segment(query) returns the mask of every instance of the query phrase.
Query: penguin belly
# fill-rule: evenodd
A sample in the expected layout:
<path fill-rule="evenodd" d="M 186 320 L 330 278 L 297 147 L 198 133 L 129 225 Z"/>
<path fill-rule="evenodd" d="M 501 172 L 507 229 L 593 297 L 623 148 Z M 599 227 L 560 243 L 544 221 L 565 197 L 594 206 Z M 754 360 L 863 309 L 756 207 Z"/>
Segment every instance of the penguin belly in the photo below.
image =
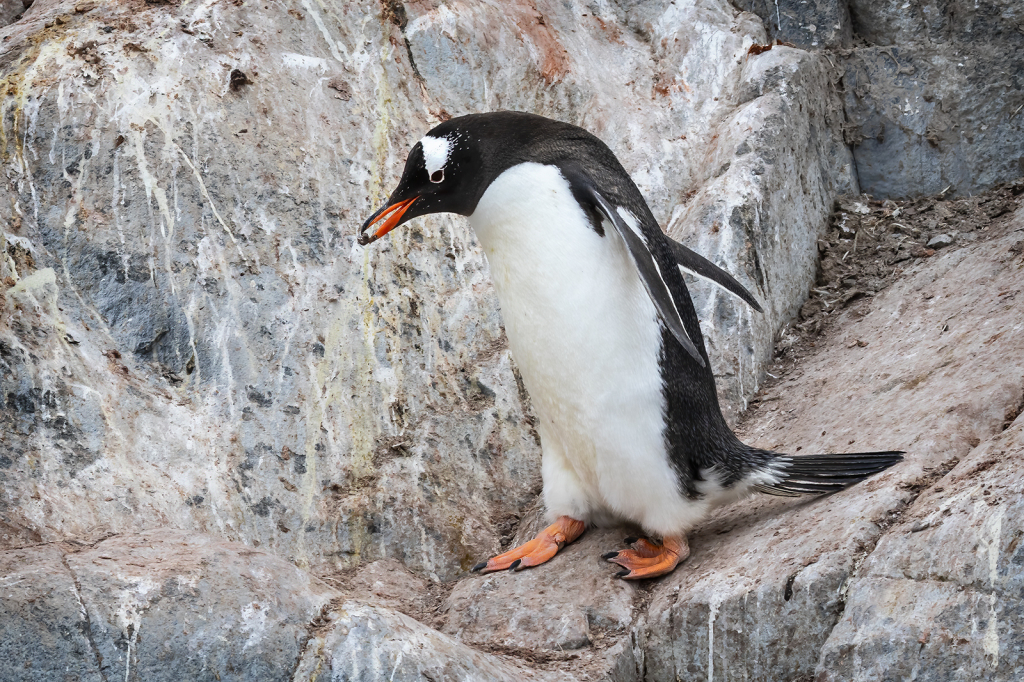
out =
<path fill-rule="evenodd" d="M 607 222 L 601 237 L 574 197 L 566 180 L 555 166 L 524 162 L 505 171 L 484 192 L 470 220 L 487 258 L 511 350 L 538 416 L 543 455 L 544 499 L 550 518 L 564 515 L 590 523 L 600 523 L 612 517 L 638 523 L 650 534 L 671 535 L 686 531 L 707 512 L 707 501 L 685 498 L 668 455 L 664 433 L 666 412 L 660 361 L 663 333 L 657 313 L 622 239 Z"/>

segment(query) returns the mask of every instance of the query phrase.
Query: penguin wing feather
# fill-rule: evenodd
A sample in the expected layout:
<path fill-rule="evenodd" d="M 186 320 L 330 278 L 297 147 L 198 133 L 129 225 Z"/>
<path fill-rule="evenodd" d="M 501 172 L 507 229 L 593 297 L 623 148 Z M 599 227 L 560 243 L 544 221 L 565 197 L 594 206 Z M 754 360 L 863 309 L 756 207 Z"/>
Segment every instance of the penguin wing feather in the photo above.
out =
<path fill-rule="evenodd" d="M 744 287 L 729 273 L 684 245 L 670 238 L 666 238 L 680 268 L 711 281 L 737 296 L 759 313 L 763 313 L 761 306 L 752 294 Z"/>
<path fill-rule="evenodd" d="M 627 225 L 622 216 L 589 182 L 585 190 L 600 211 L 614 227 L 625 243 L 646 289 L 654 304 L 660 318 L 676 339 L 698 363 L 702 367 L 706 366 L 704 360 L 687 334 L 680 315 L 655 259 L 641 236 Z"/>

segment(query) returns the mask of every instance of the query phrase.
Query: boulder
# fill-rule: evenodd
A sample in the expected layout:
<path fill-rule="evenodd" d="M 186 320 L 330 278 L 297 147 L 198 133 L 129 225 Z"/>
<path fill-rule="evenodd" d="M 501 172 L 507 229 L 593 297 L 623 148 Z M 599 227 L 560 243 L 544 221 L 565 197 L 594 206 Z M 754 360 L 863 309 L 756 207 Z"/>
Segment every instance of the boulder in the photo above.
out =
<path fill-rule="evenodd" d="M 1024 505 L 1020 493 L 1024 478 L 1019 463 L 1024 451 L 1024 419 L 1018 417 L 1006 430 L 986 440 L 915 501 L 892 529 L 881 539 L 848 589 L 846 610 L 823 648 L 817 679 L 821 681 L 912 677 L 923 680 L 981 679 L 997 681 L 1019 679 L 1024 672 L 1020 624 L 1024 599 L 1024 548 L 1019 547 L 1024 525 Z"/>
<path fill-rule="evenodd" d="M 838 0 L 736 0 L 735 5 L 740 8 L 757 14 L 763 21 L 767 34 L 771 39 L 806 49 L 836 49 L 849 47 L 853 39 L 853 24 L 851 18 L 851 3 Z"/>
<path fill-rule="evenodd" d="M 313 682 L 327 673 L 333 679 L 372 682 L 383 679 L 410 682 L 452 680 L 489 680 L 513 682 L 523 680 L 570 682 L 573 677 L 554 671 L 532 670 L 511 658 L 482 653 L 425 626 L 402 614 L 351 601 L 344 601 L 326 615 L 329 623 L 313 635 L 291 679 Z"/>
<path fill-rule="evenodd" d="M 634 603 L 639 596 L 637 584 L 613 579 L 616 568 L 599 557 L 607 551 L 621 547 L 623 531 L 592 531 L 552 560 L 550 570 L 515 573 L 501 572 L 458 582 L 448 600 L 444 631 L 464 642 L 477 645 L 495 645 L 514 649 L 568 651 L 589 647 L 599 640 L 628 632 L 633 622 Z"/>
<path fill-rule="evenodd" d="M 883 198 L 928 195 L 946 191 L 963 196 L 1024 174 L 1024 119 L 1021 114 L 1024 61 L 1024 35 L 1019 28 L 1024 20 L 1024 8 L 1014 0 L 933 2 L 914 3 L 912 11 L 896 0 L 856 0 L 850 3 L 854 32 L 865 40 L 845 61 L 846 111 L 862 190 Z"/>
<path fill-rule="evenodd" d="M 1015 0 L 919 2 L 908 4 L 899 0 L 738 0 L 736 6 L 759 15 L 770 38 L 810 50 L 828 50 L 842 77 L 835 80 L 843 90 L 846 138 L 852 147 L 860 189 L 879 198 L 919 197 L 948 191 L 952 196 L 966 196 L 1024 174 L 1024 117 L 1021 112 L 1024 64 L 1024 9 Z"/>
<path fill-rule="evenodd" d="M 54 545 L 37 546 L 0 552 L 0 677 L 11 682 L 73 679 L 85 682 L 98 682 L 102 679 L 99 668 L 100 663 L 92 644 L 88 618 L 74 577 L 66 565 L 62 550 Z"/>
<path fill-rule="evenodd" d="M 890 528 L 927 489 L 981 444 L 1001 433 L 1024 405 L 1024 338 L 1013 297 L 1023 294 L 1018 262 L 1009 251 L 1024 220 L 1024 211 L 1018 209 L 1014 219 L 986 239 L 915 262 L 888 290 L 834 314 L 834 334 L 815 342 L 815 349 L 783 380 L 766 391 L 738 433 L 746 443 L 794 454 L 906 449 L 904 463 L 844 492 L 816 499 L 784 500 L 757 498 L 722 510 L 691 536 L 692 555 L 686 563 L 655 586 L 647 616 L 645 679 L 672 680 L 680 678 L 794 680 L 824 674 L 826 679 L 882 679 L 903 674 L 895 662 L 910 649 L 892 649 L 884 661 L 854 645 L 850 634 L 836 642 L 838 622 L 849 620 L 855 585 L 864 585 L 858 599 L 872 615 L 854 614 L 860 638 L 881 643 L 889 640 L 890 593 L 877 582 L 870 591 L 860 579 L 871 562 L 902 561 L 898 545 L 889 544 Z M 1014 669 L 1018 634 L 1002 650 L 1010 670 Z M 982 652 L 985 633 L 977 630 L 969 640 Z M 970 623 L 973 614 L 962 610 L 947 616 Z M 984 661 L 967 657 L 985 671 Z"/>
<path fill-rule="evenodd" d="M 26 8 L 25 3 L 21 0 L 0 0 L 0 27 L 5 26 L 17 20 L 25 12 Z"/>
<path fill-rule="evenodd" d="M 507 660 L 477 652 L 401 614 L 347 596 L 276 556 L 211 536 L 161 528 L 135 535 L 115 536 L 92 545 L 50 544 L 0 552 L 0 677 L 7 681 L 94 680 L 246 680 L 313 680 L 324 673 L 347 680 L 420 679 L 556 680 L 565 676 L 539 674 Z"/>

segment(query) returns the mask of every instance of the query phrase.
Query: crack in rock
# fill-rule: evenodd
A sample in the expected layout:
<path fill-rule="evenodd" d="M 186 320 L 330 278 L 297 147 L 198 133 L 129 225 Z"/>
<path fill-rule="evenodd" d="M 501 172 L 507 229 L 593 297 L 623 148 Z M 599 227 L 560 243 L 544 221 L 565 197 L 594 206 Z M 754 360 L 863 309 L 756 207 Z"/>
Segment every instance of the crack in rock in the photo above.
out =
<path fill-rule="evenodd" d="M 103 669 L 103 658 L 94 640 L 91 621 L 88 610 L 83 600 L 79 578 L 68 562 L 65 552 L 60 551 L 61 563 L 72 579 L 74 587 L 74 593 L 84 619 L 86 628 L 85 635 L 89 643 L 97 667 L 97 671 L 103 681 L 107 682 L 107 678 Z"/>

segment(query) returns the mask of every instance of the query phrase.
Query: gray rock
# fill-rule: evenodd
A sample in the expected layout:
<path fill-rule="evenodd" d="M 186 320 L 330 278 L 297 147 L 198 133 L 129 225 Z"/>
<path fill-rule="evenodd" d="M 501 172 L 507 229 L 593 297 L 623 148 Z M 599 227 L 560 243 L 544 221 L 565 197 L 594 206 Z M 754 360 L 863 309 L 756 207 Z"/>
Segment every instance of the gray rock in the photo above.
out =
<path fill-rule="evenodd" d="M 923 680 L 983 679 L 997 681 L 1019 680 L 1024 672 L 1024 650 L 1019 622 L 1024 615 L 1024 549 L 1020 542 L 1024 525 L 1024 500 L 1019 496 L 1024 474 L 1017 465 L 1024 452 L 1024 419 L 1018 417 L 1011 427 L 977 447 L 931 489 L 922 494 L 897 525 L 882 538 L 849 587 L 846 611 L 823 649 L 817 680 L 904 679 L 912 677 Z"/>
<path fill-rule="evenodd" d="M 793 680 L 813 674 L 821 647 L 843 610 L 842 587 L 852 569 L 858 548 L 873 541 L 879 532 L 878 520 L 906 497 L 892 494 L 892 482 L 880 482 L 881 496 L 861 488 L 842 493 L 840 497 L 799 503 L 752 501 L 721 513 L 690 536 L 692 557 L 674 573 L 656 585 L 647 616 L 646 669 L 650 680 L 699 679 L 727 680 L 737 678 Z"/>
<path fill-rule="evenodd" d="M 927 243 L 927 248 L 936 249 L 944 248 L 953 244 L 955 240 L 950 234 L 942 233 L 931 238 Z"/>
<path fill-rule="evenodd" d="M 0 490 L 8 525 L 50 540 L 164 526 L 218 531 L 257 546 L 271 547 L 303 566 L 353 566 L 366 559 L 396 556 L 422 574 L 455 575 L 473 557 L 497 547 L 498 534 L 479 509 L 528 503 L 538 482 L 538 446 L 526 420 L 527 404 L 517 385 L 481 254 L 450 217 L 412 227 L 372 252 L 354 245 L 355 229 L 400 171 L 407 147 L 436 120 L 419 107 L 423 100 L 403 47 L 395 60 L 375 61 L 399 29 L 380 21 L 378 3 L 288 13 L 283 7 L 255 16 L 235 5 L 180 14 L 176 4 L 147 5 L 141 16 L 115 3 L 75 16 L 73 3 L 38 0 L 27 18 L 4 29 L 0 63 L 7 73 L 41 40 L 50 46 L 34 69 L 17 72 L 26 107 L 4 109 L 5 127 L 24 117 L 27 127 L 16 148 L 8 135 L 4 166 L 19 175 L 0 189 L 4 204 L 16 207 L 4 239 L 27 253 L 10 274 L 23 280 L 4 294 L 9 314 L 0 319 L 4 369 L 0 374 L 0 443 L 6 458 Z M 393 83 L 396 108 L 377 113 L 377 85 Z M 44 306 L 25 297 L 48 272 Z M 352 89 L 348 100 L 334 99 L 336 79 L 343 72 Z M 212 120 L 205 115 L 208 99 L 221 109 Z M 351 9 L 368 24 L 338 18 Z M 341 33 L 320 33 L 325 20 Z M 59 81 L 66 100 L 46 84 Z"/>
<path fill-rule="evenodd" d="M 218 680 L 288 679 L 309 636 L 307 628 L 338 593 L 292 565 L 276 557 L 215 538 L 170 530 L 156 530 L 133 536 L 116 537 L 66 557 L 67 564 L 76 577 L 100 668 L 105 679 L 159 680 L 164 679 Z"/>
<path fill-rule="evenodd" d="M 917 3 L 911 11 L 895 0 L 858 0 L 849 4 L 855 31 L 871 46 L 856 49 L 845 61 L 846 112 L 852 126 L 850 134 L 862 190 L 879 197 L 902 197 L 935 194 L 949 187 L 958 197 L 1022 175 L 1024 152 L 1019 75 L 1024 67 L 1024 36 L 1017 28 L 1024 20 L 1021 4 L 1008 0 L 980 4 L 966 1 Z"/>
<path fill-rule="evenodd" d="M 833 646 L 829 633 L 849 612 L 859 575 L 855 569 L 865 556 L 901 557 L 897 547 L 887 548 L 884 530 L 935 476 L 969 454 L 978 442 L 998 434 L 1021 407 L 1024 389 L 1024 338 L 1012 331 L 1020 324 L 1016 306 L 1005 297 L 1024 295 L 1016 265 L 1000 256 L 1014 240 L 1014 229 L 1024 224 L 1024 211 L 999 236 L 917 263 L 904 278 L 871 300 L 869 311 L 845 312 L 836 324 L 844 332 L 822 344 L 791 377 L 770 392 L 740 431 L 745 442 L 775 450 L 807 453 L 907 449 L 906 461 L 894 469 L 846 491 L 821 499 L 790 501 L 756 498 L 723 510 L 691 534 L 691 559 L 655 585 L 647 615 L 645 671 L 650 680 L 751 678 L 792 681 L 828 672 L 828 679 L 889 679 L 911 674 L 892 662 L 911 651 L 912 641 L 889 650 L 887 598 L 899 596 L 875 582 L 860 595 L 864 612 L 853 617 L 858 635 L 849 632 Z M 984 630 L 970 634 L 966 657 L 972 669 L 985 670 Z M 952 611 L 942 618 L 969 624 L 976 611 L 973 600 L 948 603 Z M 1005 626 L 1001 643 L 1010 662 L 1024 642 Z M 939 613 L 920 602 L 913 622 L 940 621 Z M 887 657 L 874 668 L 875 649 L 860 647 L 862 640 Z M 870 354 L 849 339 L 864 340 Z M 933 546 L 936 557 L 944 551 L 940 543 Z M 935 294 L 923 301 L 921 291 Z"/>
<path fill-rule="evenodd" d="M 948 188 L 959 197 L 1024 174 L 1024 144 L 1020 72 L 1024 69 L 1024 35 L 1019 30 L 1024 12 L 1015 0 L 997 0 L 980 4 L 966 0 L 906 4 L 900 0 L 738 0 L 737 7 L 758 14 L 769 37 L 812 50 L 843 48 L 830 58 L 841 73 L 835 79 L 844 89 L 848 140 L 852 144 L 860 189 L 877 197 L 910 197 L 935 194 Z M 853 35 L 858 36 L 857 47 L 851 48 Z"/>
<path fill-rule="evenodd" d="M 13 22 L 24 13 L 26 8 L 23 0 L 0 0 L 0 27 L 8 25 Z"/>
<path fill-rule="evenodd" d="M 213 680 L 287 679 L 308 637 L 307 626 L 337 593 L 281 559 L 215 538 L 176 531 L 155 531 L 136 536 L 115 538 L 82 548 L 47 545 L 0 552 L 0 612 L 0 678 L 7 680 L 123 679 L 167 680 L 176 679 Z"/>
<path fill-rule="evenodd" d="M 848 3 L 837 0 L 737 0 L 734 4 L 739 8 L 757 14 L 763 21 L 768 35 L 771 39 L 794 44 L 798 47 L 806 49 L 831 49 L 848 47 L 852 39 L 852 25 Z"/>
<path fill-rule="evenodd" d="M 401 614 L 347 600 L 325 616 L 331 622 L 312 637 L 291 679 L 313 682 L 326 674 L 332 679 L 349 680 L 353 682 L 374 682 L 385 679 L 406 682 L 419 682 L 423 680 L 487 680 L 514 682 L 518 680 L 556 680 L 567 682 L 574 678 L 556 671 L 534 671 L 515 661 L 481 653 Z"/>
<path fill-rule="evenodd" d="M 613 579 L 617 568 L 600 558 L 607 551 L 622 549 L 622 531 L 589 532 L 560 554 L 541 570 L 527 570 L 516 573 L 501 572 L 464 579 L 455 588 L 448 601 L 448 616 L 443 631 L 469 644 L 558 651 L 581 649 L 592 644 L 592 630 L 603 634 L 624 634 L 633 621 L 633 602 L 638 593 L 636 584 Z"/>
<path fill-rule="evenodd" d="M 732 158 L 728 171 L 716 181 L 710 181 L 674 211 L 666 231 L 732 271 L 746 272 L 766 311 L 763 316 L 737 304 L 731 295 L 693 278 L 687 279 L 702 326 L 726 415 L 733 419 L 763 377 L 762 370 L 772 359 L 772 344 L 763 342 L 781 320 L 789 320 L 797 313 L 816 270 L 817 239 L 824 234 L 836 194 L 857 193 L 851 157 L 836 133 L 843 114 L 830 96 L 804 97 L 804 93 L 821 93 L 830 90 L 827 59 L 781 46 L 747 61 L 742 86 L 753 99 L 716 129 L 720 141 L 714 156 L 708 159 L 709 169 Z M 777 150 L 734 157 L 727 153 L 745 142 L 756 141 L 758 150 Z M 789 184 L 794 176 L 801 178 L 801 199 L 795 201 Z M 772 172 L 752 172 L 767 163 Z"/>
<path fill-rule="evenodd" d="M 89 622 L 75 578 L 64 562 L 61 550 L 53 544 L 0 552 L 0 679 L 10 682 L 76 679 L 85 682 L 98 682 L 102 680 L 98 655 L 92 645 Z"/>
<path fill-rule="evenodd" d="M 486 679 L 491 680 L 568 680 L 564 675 L 535 673 L 512 661 L 477 652 L 401 614 L 371 604 L 345 599 L 341 593 L 277 557 L 213 537 L 165 529 L 131 536 L 119 536 L 85 547 L 47 545 L 0 552 L 0 676 L 4 680 L 150 680 L 312 680 L 328 671 L 335 678 L 354 680 Z"/>

